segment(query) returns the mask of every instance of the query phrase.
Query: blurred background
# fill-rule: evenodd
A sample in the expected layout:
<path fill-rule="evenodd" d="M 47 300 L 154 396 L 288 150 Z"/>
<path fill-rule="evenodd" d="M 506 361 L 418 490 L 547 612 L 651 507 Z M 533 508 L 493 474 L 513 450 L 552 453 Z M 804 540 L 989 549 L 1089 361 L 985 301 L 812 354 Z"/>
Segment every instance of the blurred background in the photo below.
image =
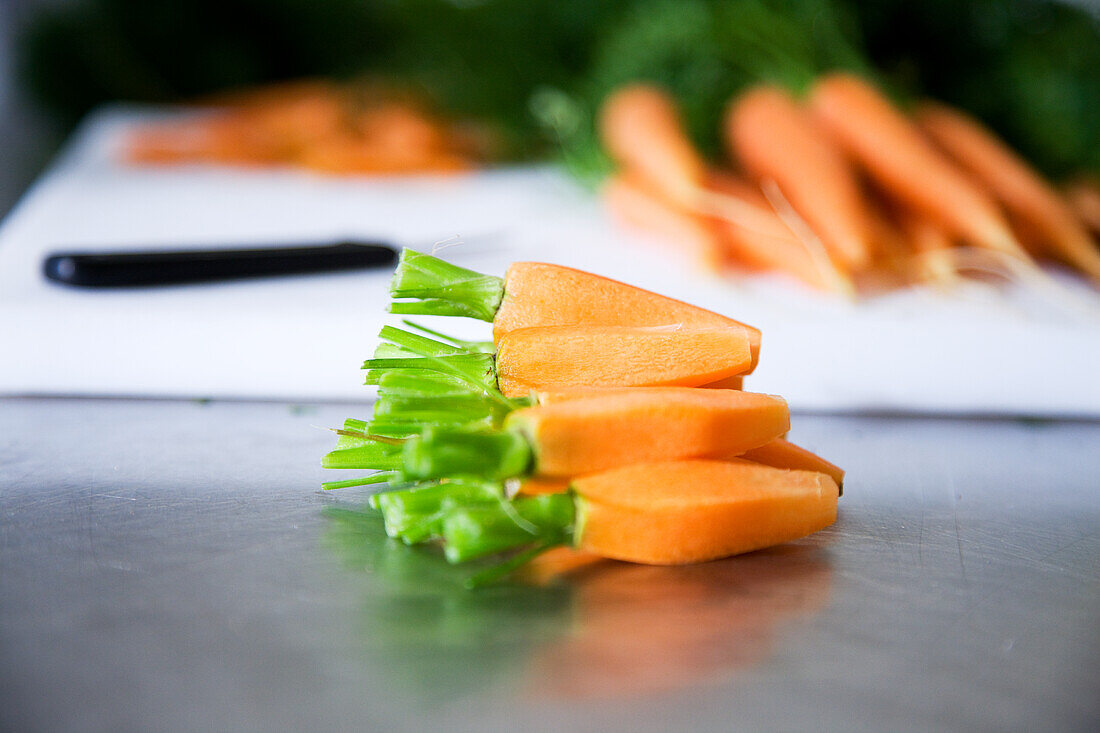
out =
<path fill-rule="evenodd" d="M 1097 2 L 1078 0 L 1070 4 L 1043 0 L 934 0 L 916 4 L 899 0 L 779 0 L 772 2 L 629 0 L 535 0 L 276 0 L 5 0 L 0 5 L 0 132 L 8 142 L 0 153 L 0 212 L 5 212 L 81 116 L 98 104 L 118 100 L 160 103 L 201 98 L 219 92 L 295 78 L 384 79 L 415 89 L 446 114 L 468 116 L 493 126 L 498 138 L 495 154 L 512 159 L 561 155 L 560 134 L 579 134 L 574 116 L 587 114 L 611 88 L 634 77 L 666 83 L 680 97 L 690 130 L 705 152 L 714 153 L 717 144 L 716 109 L 746 80 L 745 67 L 717 46 L 769 24 L 770 18 L 782 17 L 790 28 L 757 36 L 773 41 L 794 28 L 812 31 L 815 61 L 873 68 L 883 82 L 907 95 L 930 94 L 979 115 L 1044 171 L 1054 177 L 1100 167 L 1100 42 L 1095 20 Z M 583 140 L 565 140 L 575 162 L 585 166 Z M 801 52 L 806 39 L 783 48 L 784 53 Z"/>
<path fill-rule="evenodd" d="M 0 228 L 0 308 L 50 324 L 0 330 L 52 364 L 40 334 L 86 316 L 75 337 L 96 329 L 98 354 L 127 335 L 158 363 L 132 311 L 136 295 L 65 292 L 41 279 L 43 257 L 59 247 L 117 248 L 322 242 L 332 237 L 382 238 L 397 246 L 506 232 L 491 258 L 478 259 L 478 245 L 451 251 L 468 266 L 495 272 L 517 258 L 546 258 L 627 280 L 751 321 L 769 333 L 768 374 L 808 384 L 779 390 L 809 408 L 1100 414 L 1100 394 L 1078 395 L 1087 380 L 1080 344 L 1095 343 L 1100 275 L 1100 4 L 1031 0 L 471 0 L 4 0 L 0 6 L 0 212 L 7 213 L 64 142 L 84 130 L 37 198 Z M 386 285 L 334 278 L 266 287 L 237 285 L 143 292 L 140 303 L 197 334 L 227 312 L 256 314 L 236 330 L 260 335 L 301 318 L 297 336 L 327 350 L 339 332 L 320 333 L 324 300 L 369 291 L 381 303 Z M 783 159 L 801 124 L 813 125 L 850 180 L 835 191 L 858 210 L 862 240 L 852 250 L 815 212 L 836 209 L 826 198 L 805 202 L 796 189 L 807 180 L 802 150 Z M 27 364 L 0 386 L 5 391 L 165 394 L 131 375 L 105 386 Z M 960 197 L 901 156 L 876 162 L 893 114 L 974 196 Z M 1013 389 L 1028 371 L 979 380 L 992 364 L 1018 363 L 1016 344 L 1027 340 L 1063 370 L 1021 400 Z M 872 391 L 845 365 L 855 352 L 865 374 L 932 373 L 955 383 L 921 402 L 896 384 Z M 858 80 L 886 112 L 844 107 L 831 120 L 821 81 L 840 74 Z M 744 124 L 735 118 L 761 84 L 789 98 Z M 949 334 L 951 364 L 931 360 L 909 334 Z M 837 373 L 782 368 L 815 347 Z M 266 391 L 226 387 L 222 395 L 275 396 L 289 377 L 272 373 Z M 210 393 L 192 373 L 181 369 L 169 394 Z M 795 128 L 789 141 L 767 114 Z M 303 368 L 298 382 L 320 384 L 323 380 Z M 331 358 L 353 361 L 361 344 Z M 186 322 L 203 307 L 218 316 Z M 290 354 L 268 354 L 267 363 L 292 361 Z M 648 95 L 623 95 L 641 81 Z"/>

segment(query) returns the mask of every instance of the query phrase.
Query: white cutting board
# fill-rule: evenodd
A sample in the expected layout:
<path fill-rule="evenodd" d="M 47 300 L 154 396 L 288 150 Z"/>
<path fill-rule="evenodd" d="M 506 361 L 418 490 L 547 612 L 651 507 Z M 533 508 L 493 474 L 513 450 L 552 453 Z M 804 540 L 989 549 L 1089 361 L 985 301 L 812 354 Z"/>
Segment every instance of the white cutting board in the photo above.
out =
<path fill-rule="evenodd" d="M 89 117 L 65 152 L 0 226 L 0 394 L 117 395 L 147 397 L 289 399 L 368 399 L 357 367 L 370 353 L 383 316 L 389 272 L 364 272 L 135 290 L 75 290 L 49 283 L 40 275 L 43 256 L 58 249 L 137 249 L 316 242 L 355 237 L 431 249 L 432 243 L 459 235 L 466 243 L 439 252 L 463 266 L 498 274 L 514 259 L 535 259 L 581 267 L 705 306 L 763 329 L 762 363 L 745 387 L 786 396 L 794 409 L 1100 417 L 1100 296 L 1070 278 L 1063 281 L 1073 303 L 1023 291 L 975 285 L 951 295 L 916 288 L 854 305 L 814 294 L 778 279 L 727 280 L 700 273 L 644 236 L 621 230 L 607 220 L 592 197 L 550 168 L 510 169 L 452 177 L 340 178 L 288 170 L 237 170 L 202 166 L 141 168 L 118 163 L 118 147 L 127 127 L 161 113 L 116 106 Z M 461 335 L 488 337 L 488 324 L 447 318 L 434 324 Z"/>

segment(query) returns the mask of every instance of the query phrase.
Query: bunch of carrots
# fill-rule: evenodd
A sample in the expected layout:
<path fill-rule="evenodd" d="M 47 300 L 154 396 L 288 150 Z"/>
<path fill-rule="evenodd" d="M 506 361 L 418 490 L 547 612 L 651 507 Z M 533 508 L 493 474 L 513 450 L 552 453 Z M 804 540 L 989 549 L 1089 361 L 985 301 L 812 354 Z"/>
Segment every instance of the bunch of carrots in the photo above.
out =
<path fill-rule="evenodd" d="M 505 574 L 551 547 L 566 546 L 604 557 L 649 564 L 685 564 L 719 558 L 796 539 L 833 523 L 844 473 L 836 466 L 786 440 L 791 416 L 783 398 L 742 391 L 742 378 L 753 370 L 759 357 L 760 332 L 733 319 L 590 273 L 543 263 L 513 263 L 503 279 L 467 270 L 434 257 L 405 250 L 393 279 L 390 313 L 470 317 L 493 323 L 493 341 L 465 342 L 405 321 L 408 328 L 384 327 L 374 356 L 363 364 L 368 382 L 379 388 L 371 421 L 346 420 L 335 449 L 322 460 L 327 468 L 373 470 L 368 476 L 326 483 L 325 489 L 388 483 L 388 489 L 372 495 L 371 506 L 381 514 L 388 534 L 407 543 L 438 542 L 451 563 L 502 555 L 502 562 L 474 579 L 474 584 Z"/>
<path fill-rule="evenodd" d="M 421 100 L 382 87 L 324 82 L 298 82 L 223 97 L 199 106 L 208 113 L 182 120 L 150 124 L 137 128 L 127 142 L 126 155 L 131 162 L 147 164 L 204 163 L 245 166 L 297 166 L 328 173 L 357 174 L 444 173 L 473 169 L 488 153 L 489 141 L 483 131 L 452 123 L 431 112 Z"/>
<path fill-rule="evenodd" d="M 818 75 L 801 96 L 777 84 L 757 83 L 729 101 L 722 130 L 730 165 L 714 168 L 693 146 L 682 125 L 675 99 L 656 84 L 636 83 L 619 88 L 604 100 L 598 124 L 602 144 L 618 168 L 602 189 L 607 206 L 622 220 L 662 237 L 713 270 L 733 269 L 781 272 L 817 289 L 848 295 L 922 281 L 949 288 L 966 271 L 990 271 L 1021 280 L 1037 276 L 1036 259 L 1067 264 L 1100 285 L 1100 251 L 1094 236 L 1100 232 L 1100 191 L 1095 182 L 1080 181 L 1066 192 L 1060 192 L 986 127 L 962 112 L 936 102 L 919 103 L 907 114 L 872 83 L 852 72 L 831 72 Z"/>

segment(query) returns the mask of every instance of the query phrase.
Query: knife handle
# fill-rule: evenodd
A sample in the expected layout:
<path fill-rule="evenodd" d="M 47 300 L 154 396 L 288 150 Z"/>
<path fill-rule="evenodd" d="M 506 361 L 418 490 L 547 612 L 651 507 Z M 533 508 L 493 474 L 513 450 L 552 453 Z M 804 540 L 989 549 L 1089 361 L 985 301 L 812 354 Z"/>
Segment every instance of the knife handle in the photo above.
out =
<path fill-rule="evenodd" d="M 333 245 L 247 249 L 193 250 L 103 253 L 87 252 L 56 253 L 47 257 L 42 268 L 46 278 L 67 285 L 85 287 L 122 287 L 190 283 L 392 266 L 396 260 L 396 250 L 382 243 L 341 242 Z"/>

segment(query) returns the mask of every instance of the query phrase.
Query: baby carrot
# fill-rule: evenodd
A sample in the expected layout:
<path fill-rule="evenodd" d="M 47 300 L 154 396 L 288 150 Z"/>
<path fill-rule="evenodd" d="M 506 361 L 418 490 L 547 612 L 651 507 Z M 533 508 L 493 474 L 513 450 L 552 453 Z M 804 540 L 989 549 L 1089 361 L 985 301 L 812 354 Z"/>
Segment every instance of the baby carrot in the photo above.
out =
<path fill-rule="evenodd" d="M 760 345 L 760 331 L 731 318 L 598 275 L 558 265 L 530 262 L 512 263 L 503 279 L 468 270 L 431 256 L 406 249 L 402 253 L 391 288 L 391 294 L 395 300 L 389 307 L 392 313 L 466 316 L 492 322 L 495 342 L 512 329 L 539 326 L 647 326 L 736 327 L 744 330 L 750 342 L 753 368 L 757 361 Z"/>
<path fill-rule="evenodd" d="M 378 499 L 390 534 L 411 543 L 441 538 L 445 555 L 452 562 L 462 562 L 487 555 L 525 548 L 490 573 L 494 577 L 514 569 L 542 551 L 562 544 L 602 557 L 655 565 L 674 565 L 712 560 L 791 541 L 824 528 L 835 522 L 839 491 L 834 479 L 823 473 L 775 468 L 740 460 L 685 460 L 634 464 L 573 479 L 566 492 L 524 496 L 513 500 L 501 499 L 493 487 L 461 482 L 388 492 Z"/>
<path fill-rule="evenodd" d="M 421 481 L 450 476 L 480 476 L 494 481 L 533 475 L 552 477 L 579 476 L 643 461 L 732 457 L 782 436 L 789 428 L 788 404 L 780 397 L 732 390 L 712 390 L 678 387 L 617 388 L 510 412 L 501 431 L 476 431 L 430 428 L 403 443 L 400 470 L 405 480 Z"/>
<path fill-rule="evenodd" d="M 822 473 L 779 469 L 735 460 L 731 461 L 686 461 L 640 464 L 573 480 L 572 488 L 578 498 L 573 543 L 579 549 L 615 559 L 651 564 L 683 564 L 720 558 L 791 541 L 822 529 L 835 521 L 839 491 L 833 479 Z"/>
<path fill-rule="evenodd" d="M 751 343 L 744 329 L 733 327 L 612 327 L 552 326 L 515 329 L 502 336 L 493 355 L 387 325 L 379 334 L 384 341 L 364 366 L 371 381 L 402 372 L 417 374 L 437 373 L 463 379 L 476 390 L 498 388 L 505 398 L 522 397 L 533 391 L 577 387 L 700 386 L 741 374 L 751 366 Z M 470 396 L 479 404 L 485 403 L 482 396 Z"/>

